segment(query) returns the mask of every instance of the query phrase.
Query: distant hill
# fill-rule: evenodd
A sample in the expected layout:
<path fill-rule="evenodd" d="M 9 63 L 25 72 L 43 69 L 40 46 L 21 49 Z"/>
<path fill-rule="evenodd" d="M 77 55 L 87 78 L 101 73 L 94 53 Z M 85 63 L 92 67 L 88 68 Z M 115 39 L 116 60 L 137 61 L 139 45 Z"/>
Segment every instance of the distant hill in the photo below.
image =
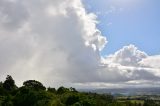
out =
<path fill-rule="evenodd" d="M 112 88 L 108 89 L 103 89 L 89 90 L 92 92 L 99 93 L 100 94 L 109 93 L 113 95 L 120 94 L 129 96 L 130 95 L 160 95 L 160 87 L 155 87 L 153 88 L 114 88 L 110 89 Z"/>

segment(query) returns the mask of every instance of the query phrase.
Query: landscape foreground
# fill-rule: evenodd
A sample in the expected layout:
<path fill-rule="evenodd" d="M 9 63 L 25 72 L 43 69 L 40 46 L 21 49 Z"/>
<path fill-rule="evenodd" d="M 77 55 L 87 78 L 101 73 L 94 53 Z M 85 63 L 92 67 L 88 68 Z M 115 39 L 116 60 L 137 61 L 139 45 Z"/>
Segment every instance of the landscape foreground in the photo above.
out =
<path fill-rule="evenodd" d="M 57 89 L 51 87 L 47 88 L 40 82 L 35 80 L 28 80 L 24 82 L 22 87 L 17 87 L 12 77 L 8 75 L 6 78 L 5 82 L 0 82 L 0 106 L 160 106 L 160 95 L 156 94 L 152 95 L 153 94 L 147 95 L 143 94 L 139 95 L 132 95 L 114 94 L 102 92 L 94 91 L 95 92 L 88 91 L 86 92 L 78 91 L 74 88 L 66 88 L 62 86 Z"/>

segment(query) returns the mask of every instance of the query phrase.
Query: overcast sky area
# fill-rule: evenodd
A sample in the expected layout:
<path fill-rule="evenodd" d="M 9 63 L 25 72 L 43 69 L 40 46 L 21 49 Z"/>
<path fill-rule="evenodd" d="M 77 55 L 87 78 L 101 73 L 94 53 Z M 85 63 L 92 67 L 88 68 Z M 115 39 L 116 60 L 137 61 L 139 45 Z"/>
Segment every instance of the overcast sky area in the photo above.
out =
<path fill-rule="evenodd" d="M 160 23 L 160 8 L 159 10 L 160 2 L 156 0 L 82 0 L 84 1 L 78 0 L 0 0 L 0 78 L 1 82 L 5 80 L 6 75 L 11 75 L 19 86 L 26 80 L 33 79 L 42 82 L 45 86 L 58 87 L 62 85 L 67 87 L 86 88 L 95 88 L 140 87 L 159 87 L 160 83 L 160 58 L 159 51 L 160 29 L 159 31 Z"/>

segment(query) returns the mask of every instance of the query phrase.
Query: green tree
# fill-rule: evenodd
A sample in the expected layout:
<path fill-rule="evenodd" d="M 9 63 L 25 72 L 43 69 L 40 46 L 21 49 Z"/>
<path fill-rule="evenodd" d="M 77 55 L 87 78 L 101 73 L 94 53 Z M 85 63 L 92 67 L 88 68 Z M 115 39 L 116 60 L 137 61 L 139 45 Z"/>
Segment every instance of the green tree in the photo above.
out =
<path fill-rule="evenodd" d="M 25 87 L 21 87 L 19 90 L 19 91 L 15 96 L 13 100 L 14 102 L 14 106 L 52 106 L 50 105 L 52 100 L 54 100 L 54 96 L 50 93 L 47 92 L 43 90 L 36 90 L 29 88 Z"/>
<path fill-rule="evenodd" d="M 69 89 L 62 86 L 57 89 L 57 94 L 62 94 L 66 92 L 69 92 Z"/>
<path fill-rule="evenodd" d="M 72 87 L 71 86 L 69 90 L 72 92 L 76 92 L 78 91 L 74 88 Z"/>
<path fill-rule="evenodd" d="M 28 80 L 26 81 L 22 84 L 26 87 L 31 88 L 37 90 L 46 90 L 45 86 L 42 86 L 44 85 L 40 82 L 35 80 Z"/>
<path fill-rule="evenodd" d="M 7 93 L 8 92 L 4 89 L 3 84 L 4 83 L 0 82 L 0 95 L 3 96 L 1 95 L 6 95 Z"/>
<path fill-rule="evenodd" d="M 5 96 L 3 101 L 2 102 L 2 106 L 14 106 L 12 100 L 12 96 L 10 95 L 6 96 Z"/>
<path fill-rule="evenodd" d="M 17 88 L 15 84 L 15 82 L 11 76 L 9 75 L 7 75 L 6 79 L 3 84 L 3 88 L 4 88 L 9 91 L 11 91 Z"/>
<path fill-rule="evenodd" d="M 56 89 L 54 88 L 50 88 L 50 86 L 47 90 L 47 91 L 52 93 L 56 93 Z"/>
<path fill-rule="evenodd" d="M 68 96 L 65 102 L 66 105 L 68 106 L 72 105 L 77 102 L 79 102 L 79 96 L 75 94 L 72 94 Z"/>

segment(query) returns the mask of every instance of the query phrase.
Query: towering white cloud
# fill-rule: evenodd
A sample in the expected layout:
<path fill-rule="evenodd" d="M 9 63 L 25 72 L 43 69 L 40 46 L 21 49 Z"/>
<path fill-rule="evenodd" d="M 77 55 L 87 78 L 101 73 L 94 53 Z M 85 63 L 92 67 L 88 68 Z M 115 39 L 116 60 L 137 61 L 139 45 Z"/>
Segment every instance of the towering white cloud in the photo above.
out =
<path fill-rule="evenodd" d="M 92 13 L 87 13 L 84 8 L 80 0 L 40 0 L 36 1 L 20 0 L 1 0 L 0 3 L 0 29 L 0 42 L 1 40 L 0 49 L 1 54 L 0 57 L 0 65 L 1 69 L 0 73 L 0 77 L 3 78 L 8 74 L 13 75 L 17 81 L 21 80 L 32 79 L 37 79 L 49 84 L 57 84 L 54 82 L 82 82 L 96 80 L 94 77 L 96 76 L 95 72 L 98 66 L 100 57 L 99 52 L 104 46 L 106 42 L 106 38 L 102 36 L 100 31 L 96 27 L 96 16 Z"/>

